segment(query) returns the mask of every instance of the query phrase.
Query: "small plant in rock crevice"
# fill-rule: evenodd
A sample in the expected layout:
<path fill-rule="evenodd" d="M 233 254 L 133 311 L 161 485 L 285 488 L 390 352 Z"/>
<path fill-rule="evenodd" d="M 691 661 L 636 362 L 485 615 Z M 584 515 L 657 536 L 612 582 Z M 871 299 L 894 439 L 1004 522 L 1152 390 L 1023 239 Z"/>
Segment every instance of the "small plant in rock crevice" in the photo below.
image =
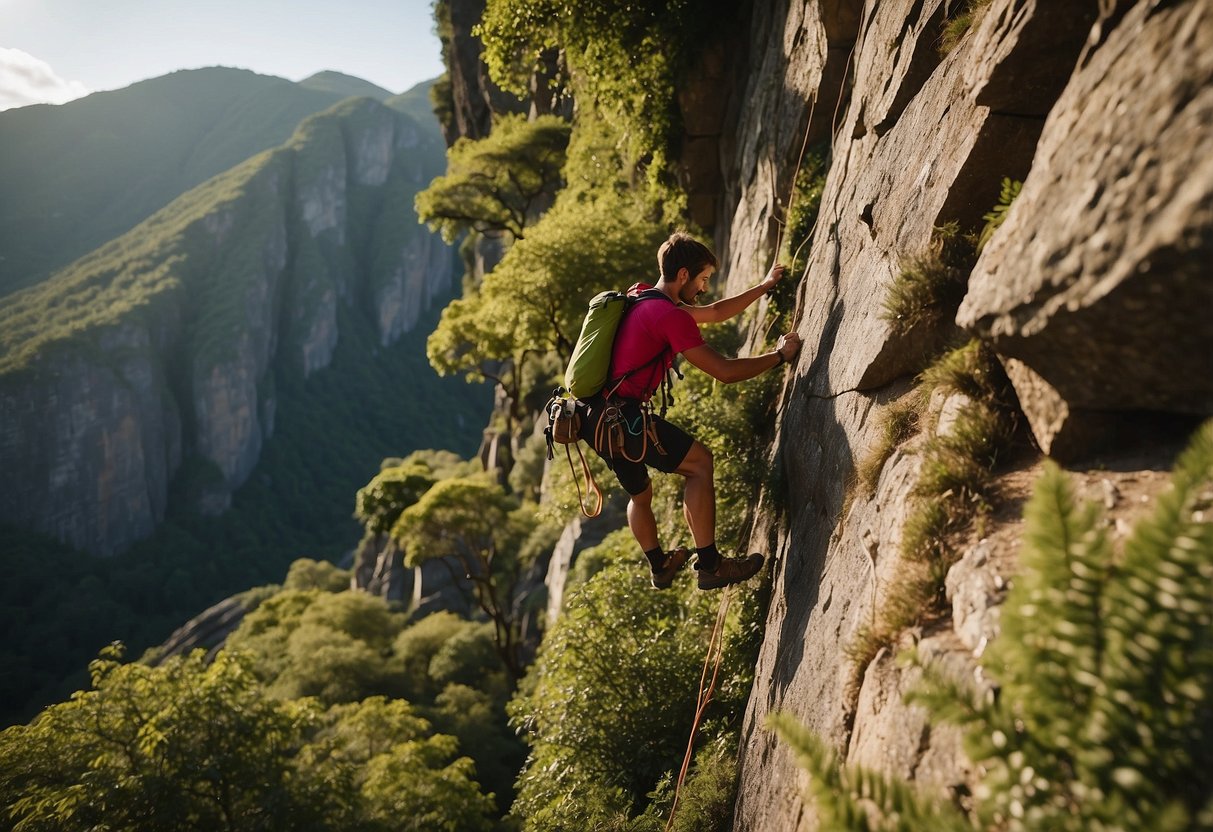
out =
<path fill-rule="evenodd" d="M 853 671 L 849 682 L 851 694 L 857 694 L 864 670 L 882 647 L 892 647 L 907 628 L 945 614 L 943 587 L 948 568 L 958 559 L 961 545 L 976 523 L 990 511 L 994 468 L 1011 441 L 1013 423 L 1006 400 L 1008 384 L 991 349 L 978 339 L 944 354 L 921 375 L 916 394 L 918 402 L 927 403 L 937 394 L 965 396 L 948 430 L 926 438 L 918 452 L 922 459 L 918 479 L 911 493 L 912 509 L 902 528 L 901 560 L 893 580 L 896 588 L 882 609 L 874 610 L 871 623 L 861 627 L 846 649 Z"/>
<path fill-rule="evenodd" d="M 940 329 L 951 322 L 967 290 L 967 279 L 975 259 L 975 244 L 971 237 L 960 232 L 958 223 L 950 222 L 934 229 L 930 243 L 924 251 L 903 259 L 900 270 L 889 287 L 882 308 L 882 318 L 888 322 L 894 334 L 904 337 L 921 328 Z"/>
<path fill-rule="evenodd" d="M 985 224 L 977 240 L 976 250 L 979 254 L 1005 220 L 1013 203 L 1020 193 L 1023 182 L 1005 177 L 1002 180 L 999 200 L 990 211 L 983 216 Z"/>
<path fill-rule="evenodd" d="M 964 0 L 956 4 L 956 10 L 944 17 L 938 50 L 941 57 L 946 56 L 956 48 L 967 33 L 980 19 L 986 8 L 990 5 L 990 0 Z"/>

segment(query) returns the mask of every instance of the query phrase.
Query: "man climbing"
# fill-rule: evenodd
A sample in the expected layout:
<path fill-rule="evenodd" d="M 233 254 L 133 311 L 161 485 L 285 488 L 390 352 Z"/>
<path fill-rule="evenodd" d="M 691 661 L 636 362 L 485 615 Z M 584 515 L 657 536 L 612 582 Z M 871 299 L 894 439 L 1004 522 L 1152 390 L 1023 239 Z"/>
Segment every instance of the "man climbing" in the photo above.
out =
<path fill-rule="evenodd" d="M 718 266 L 714 253 L 687 233 L 676 232 L 658 250 L 659 279 L 651 298 L 633 304 L 625 315 L 615 336 L 606 388 L 586 402 L 580 435 L 597 451 L 631 497 L 627 511 L 629 527 L 650 563 L 653 587 L 666 589 L 691 554 L 682 546 L 666 554 L 660 546 L 652 504 L 653 491 L 647 467 L 685 477 L 684 514 L 694 540 L 698 588 L 705 591 L 741 582 L 756 574 L 764 563 L 762 554 L 725 558 L 718 552 L 715 537 L 715 498 L 712 457 L 708 449 L 680 428 L 651 412 L 650 400 L 665 378 L 677 354 L 724 384 L 750 379 L 793 358 L 801 346 L 799 336 L 793 332 L 780 337 L 775 351 L 747 358 L 725 358 L 705 342 L 697 325 L 731 319 L 769 291 L 784 277 L 785 266 L 776 264 L 761 283 L 737 295 L 703 306 L 694 305 Z M 613 444 L 609 437 L 613 431 L 618 440 Z"/>

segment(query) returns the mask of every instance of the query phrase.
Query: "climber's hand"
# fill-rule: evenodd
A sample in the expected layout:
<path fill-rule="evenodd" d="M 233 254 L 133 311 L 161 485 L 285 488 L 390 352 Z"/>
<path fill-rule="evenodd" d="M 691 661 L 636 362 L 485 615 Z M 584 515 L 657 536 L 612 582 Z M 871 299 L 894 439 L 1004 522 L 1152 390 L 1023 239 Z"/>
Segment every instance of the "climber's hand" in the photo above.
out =
<path fill-rule="evenodd" d="M 781 263 L 776 263 L 771 269 L 763 280 L 761 285 L 768 294 L 779 282 L 785 276 L 787 267 Z"/>
<path fill-rule="evenodd" d="M 780 337 L 778 341 L 776 349 L 783 357 L 785 361 L 790 361 L 798 352 L 801 346 L 801 340 L 798 334 L 794 332 L 790 332 Z"/>

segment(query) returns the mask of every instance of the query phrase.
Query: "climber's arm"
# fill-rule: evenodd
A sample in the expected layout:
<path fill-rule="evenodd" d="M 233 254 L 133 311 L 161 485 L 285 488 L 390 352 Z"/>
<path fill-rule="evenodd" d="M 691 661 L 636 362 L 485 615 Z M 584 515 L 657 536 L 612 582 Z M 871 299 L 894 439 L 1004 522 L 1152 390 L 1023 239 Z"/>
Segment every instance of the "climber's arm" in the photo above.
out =
<path fill-rule="evenodd" d="M 738 314 L 775 286 L 784 276 L 786 269 L 783 264 L 776 264 L 762 281 L 755 286 L 736 295 L 702 306 L 683 306 L 697 323 L 714 323 L 727 320 Z"/>
<path fill-rule="evenodd" d="M 791 359 L 800 348 L 800 339 L 796 333 L 788 333 L 780 338 L 776 350 L 761 355 L 743 358 L 727 358 L 721 355 L 709 345 L 705 344 L 683 351 L 682 355 L 693 365 L 714 378 L 724 383 L 731 383 L 750 379 Z"/>

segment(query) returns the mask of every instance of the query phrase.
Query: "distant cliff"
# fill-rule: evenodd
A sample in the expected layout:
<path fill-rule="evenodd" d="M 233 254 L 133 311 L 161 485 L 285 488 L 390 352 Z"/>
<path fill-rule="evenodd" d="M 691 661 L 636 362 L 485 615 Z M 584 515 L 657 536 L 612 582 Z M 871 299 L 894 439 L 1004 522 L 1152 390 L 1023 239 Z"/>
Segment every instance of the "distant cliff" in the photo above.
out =
<path fill-rule="evenodd" d="M 416 222 L 412 196 L 443 168 L 444 149 L 436 123 L 422 123 L 373 99 L 350 99 L 306 120 L 285 145 L 257 156 L 195 188 L 127 233 L 55 274 L 49 281 L 0 301 L 0 522 L 37 530 L 95 554 L 110 554 L 149 534 L 165 512 L 170 482 L 185 468 L 193 480 L 200 510 L 218 512 L 228 505 L 232 491 L 247 478 L 275 424 L 276 380 L 289 373 L 304 377 L 329 363 L 344 326 L 373 326 L 380 345 L 391 343 L 414 326 L 424 309 L 453 290 L 450 249 Z"/>

